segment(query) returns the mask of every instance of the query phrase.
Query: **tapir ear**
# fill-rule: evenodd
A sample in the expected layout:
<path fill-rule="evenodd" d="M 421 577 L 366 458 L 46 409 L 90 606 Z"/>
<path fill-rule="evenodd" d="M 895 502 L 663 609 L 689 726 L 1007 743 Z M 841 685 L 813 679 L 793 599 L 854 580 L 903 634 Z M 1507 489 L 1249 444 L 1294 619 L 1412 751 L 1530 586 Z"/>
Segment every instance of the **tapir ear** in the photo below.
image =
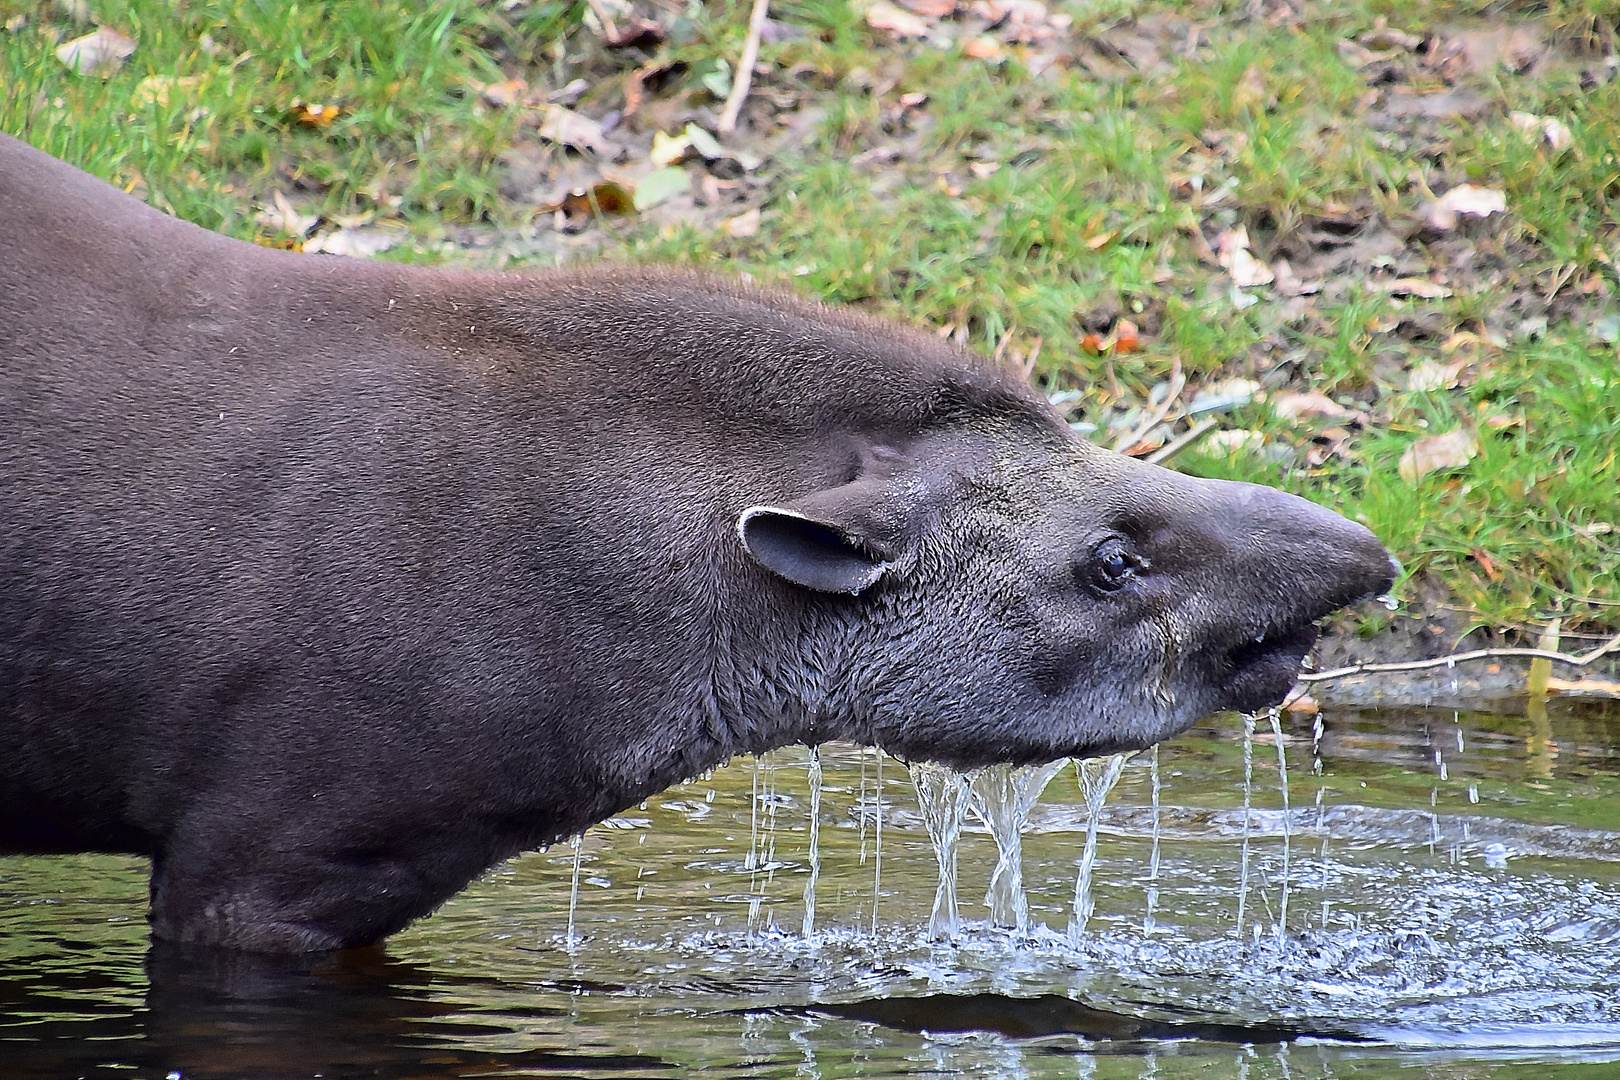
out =
<path fill-rule="evenodd" d="M 875 584 L 892 563 L 872 550 L 872 544 L 830 521 L 817 520 L 795 509 L 759 505 L 743 512 L 738 521 L 738 533 L 751 556 L 763 567 L 791 582 L 816 591 L 855 595 Z"/>

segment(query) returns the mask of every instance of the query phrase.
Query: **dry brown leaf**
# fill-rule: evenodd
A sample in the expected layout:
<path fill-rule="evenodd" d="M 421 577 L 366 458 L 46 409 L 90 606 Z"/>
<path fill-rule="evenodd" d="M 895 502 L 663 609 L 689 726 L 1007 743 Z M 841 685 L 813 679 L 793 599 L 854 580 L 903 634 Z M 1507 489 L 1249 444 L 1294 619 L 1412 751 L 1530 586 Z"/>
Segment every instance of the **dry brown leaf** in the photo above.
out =
<path fill-rule="evenodd" d="M 599 216 L 623 216 L 635 212 L 634 200 L 628 190 L 618 182 L 604 180 L 587 187 L 576 188 L 565 193 L 561 198 L 538 207 L 541 212 L 558 212 L 569 218 L 577 219 Z"/>
<path fill-rule="evenodd" d="M 288 114 L 288 120 L 301 126 L 319 129 L 323 129 L 332 125 L 343 114 L 340 106 L 314 103 L 295 102 Z"/>
<path fill-rule="evenodd" d="M 1357 39 L 1359 43 L 1372 49 L 1399 49 L 1409 51 L 1416 50 L 1422 43 L 1424 39 L 1420 36 L 1393 29 L 1387 26 L 1387 17 L 1378 15 L 1372 29 L 1362 35 Z"/>
<path fill-rule="evenodd" d="M 310 233 L 320 221 L 319 216 L 307 216 L 299 213 L 280 190 L 273 190 L 272 195 L 272 207 L 259 212 L 258 219 L 262 225 L 274 232 L 279 232 L 302 238 Z"/>
<path fill-rule="evenodd" d="M 358 258 L 368 258 L 397 246 L 405 238 L 403 230 L 364 227 L 351 229 L 339 229 L 317 235 L 303 244 L 304 253 L 323 253 Z"/>
<path fill-rule="evenodd" d="M 1407 375 L 1407 390 L 1415 392 L 1425 392 L 1446 389 L 1456 386 L 1461 372 L 1469 363 L 1467 359 L 1448 364 L 1444 364 L 1431 360 L 1424 360 L 1415 365 Z"/>
<path fill-rule="evenodd" d="M 1351 420 L 1365 419 L 1365 414 L 1342 406 L 1320 391 L 1304 392 L 1292 392 L 1276 395 L 1271 398 L 1272 407 L 1277 415 L 1286 418 L 1307 418 L 1316 417 Z"/>
<path fill-rule="evenodd" d="M 920 16 L 935 18 L 942 18 L 952 15 L 956 8 L 956 0 L 900 0 L 901 4 L 907 9 Z"/>
<path fill-rule="evenodd" d="M 1278 259 L 1271 265 L 1277 291 L 1281 296 L 1292 297 L 1316 294 L 1322 291 L 1325 283 L 1320 279 L 1300 280 L 1287 259 Z"/>
<path fill-rule="evenodd" d="M 617 145 L 608 139 L 597 122 L 584 115 L 558 105 L 549 105 L 545 108 L 539 133 L 542 138 L 603 157 L 612 157 L 617 149 Z"/>
<path fill-rule="evenodd" d="M 736 238 L 745 238 L 755 236 L 759 232 L 761 213 L 760 208 L 756 207 L 727 220 L 724 224 L 724 228 L 729 235 Z"/>
<path fill-rule="evenodd" d="M 926 37 L 929 32 L 929 26 L 922 18 L 886 0 L 880 0 L 868 9 L 865 16 L 866 22 L 874 29 L 886 32 L 898 38 L 911 37 Z"/>
<path fill-rule="evenodd" d="M 1409 277 L 1370 283 L 1373 287 L 1392 294 L 1423 299 L 1438 299 L 1450 297 L 1454 293 L 1449 287 L 1426 279 Z"/>
<path fill-rule="evenodd" d="M 1506 211 L 1505 194 L 1501 191 L 1469 184 L 1461 184 L 1451 189 L 1426 207 L 1423 214 L 1424 221 L 1437 230 L 1447 231 L 1456 227 L 1460 215 L 1485 216 Z"/>
<path fill-rule="evenodd" d="M 1217 260 L 1221 266 L 1227 269 L 1235 285 L 1240 288 L 1270 284 L 1275 278 L 1272 270 L 1250 253 L 1246 227 L 1240 226 L 1235 229 L 1223 231 L 1217 238 Z"/>
<path fill-rule="evenodd" d="M 1400 476 L 1413 486 L 1424 476 L 1435 471 L 1456 469 L 1466 465 L 1478 452 L 1478 444 L 1472 431 L 1460 428 L 1444 434 L 1426 437 L 1411 445 L 1400 459 L 1398 469 Z"/>
<path fill-rule="evenodd" d="M 1345 39 L 1338 42 L 1337 50 L 1342 59 L 1352 67 L 1358 69 L 1392 59 L 1399 54 L 1395 51 L 1375 51 L 1355 41 Z"/>
<path fill-rule="evenodd" d="M 1000 60 L 1003 50 L 1001 43 L 994 38 L 986 35 L 981 35 L 970 40 L 964 44 L 963 51 L 966 55 L 978 59 L 990 61 Z"/>
<path fill-rule="evenodd" d="M 56 49 L 56 55 L 61 62 L 80 74 L 107 77 L 119 71 L 138 46 L 136 41 L 112 28 L 103 26 L 92 32 L 62 44 Z"/>
<path fill-rule="evenodd" d="M 480 92 L 482 100 L 493 107 L 505 109 L 521 104 L 527 96 L 529 88 L 526 80 L 518 77 L 505 81 L 483 86 Z"/>

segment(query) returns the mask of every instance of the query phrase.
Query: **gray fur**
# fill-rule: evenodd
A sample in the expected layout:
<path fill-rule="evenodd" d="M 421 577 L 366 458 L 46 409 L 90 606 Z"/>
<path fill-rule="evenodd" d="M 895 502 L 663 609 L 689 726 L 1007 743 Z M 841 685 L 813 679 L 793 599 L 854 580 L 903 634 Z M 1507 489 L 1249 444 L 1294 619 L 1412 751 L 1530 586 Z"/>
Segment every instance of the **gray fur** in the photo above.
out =
<path fill-rule="evenodd" d="M 922 333 L 689 272 L 616 269 L 516 276 L 430 270 L 261 250 L 174 220 L 8 137 L 0 138 L 0 852 L 132 852 L 153 858 L 153 933 L 166 939 L 279 953 L 371 943 L 430 911 L 495 861 L 555 841 L 736 754 L 844 737 L 962 766 L 1141 748 L 1220 708 L 1258 708 L 1285 692 L 1323 614 L 1389 585 L 1391 562 L 1368 531 L 1308 502 L 1264 488 L 1189 478 L 1090 447 L 1019 380 Z M 768 508 L 774 533 L 747 542 L 749 509 Z"/>

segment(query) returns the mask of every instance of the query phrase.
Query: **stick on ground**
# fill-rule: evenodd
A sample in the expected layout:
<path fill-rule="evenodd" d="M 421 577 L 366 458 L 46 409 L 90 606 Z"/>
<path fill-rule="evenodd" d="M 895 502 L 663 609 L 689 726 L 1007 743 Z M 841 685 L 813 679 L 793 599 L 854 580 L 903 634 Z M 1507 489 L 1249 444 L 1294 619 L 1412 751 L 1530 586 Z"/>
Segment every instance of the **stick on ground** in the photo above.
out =
<path fill-rule="evenodd" d="M 734 132 L 741 109 L 749 90 L 758 53 L 760 41 L 767 15 L 768 0 L 754 0 L 749 27 L 742 55 L 735 73 L 731 92 L 726 101 L 718 126 L 718 135 L 723 139 Z"/>

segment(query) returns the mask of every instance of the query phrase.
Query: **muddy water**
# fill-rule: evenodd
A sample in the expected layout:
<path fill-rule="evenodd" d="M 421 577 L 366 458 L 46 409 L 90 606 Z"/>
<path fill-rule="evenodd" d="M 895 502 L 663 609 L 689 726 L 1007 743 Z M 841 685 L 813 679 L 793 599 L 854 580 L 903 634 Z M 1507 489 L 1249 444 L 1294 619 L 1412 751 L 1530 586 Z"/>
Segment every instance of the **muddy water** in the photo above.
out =
<path fill-rule="evenodd" d="M 1129 763 L 1101 812 L 1085 933 L 1068 934 L 1088 814 L 1072 767 L 1051 780 L 1023 838 L 1026 931 L 992 928 L 984 902 L 998 847 L 972 814 L 963 825 L 957 886 L 961 922 L 954 942 L 929 936 L 939 875 L 905 769 L 887 761 L 880 800 L 871 752 L 823 747 L 814 933 L 804 936 L 810 837 L 807 751 L 795 747 L 672 790 L 587 833 L 581 846 L 572 949 L 567 935 L 576 856 L 567 844 L 504 866 L 386 948 L 301 969 L 244 960 L 228 968 L 145 948 L 143 865 L 114 857 L 0 860 L 0 1077 L 584 1076 L 673 1078 L 702 1068 L 719 1076 L 1392 1077 L 1416 1066 L 1437 1077 L 1534 1075 L 1551 1080 L 1620 1075 L 1620 716 L 1569 711 L 1541 720 L 1453 712 L 1347 713 L 1282 722 L 1282 749 L 1291 787 L 1284 803 L 1275 735 L 1260 722 L 1249 755 L 1253 778 L 1245 824 L 1243 726 L 1234 718 L 1213 722 L 1159 748 L 1157 816 L 1148 754 Z M 1247 832 L 1249 874 L 1240 930 L 1240 860 Z"/>

